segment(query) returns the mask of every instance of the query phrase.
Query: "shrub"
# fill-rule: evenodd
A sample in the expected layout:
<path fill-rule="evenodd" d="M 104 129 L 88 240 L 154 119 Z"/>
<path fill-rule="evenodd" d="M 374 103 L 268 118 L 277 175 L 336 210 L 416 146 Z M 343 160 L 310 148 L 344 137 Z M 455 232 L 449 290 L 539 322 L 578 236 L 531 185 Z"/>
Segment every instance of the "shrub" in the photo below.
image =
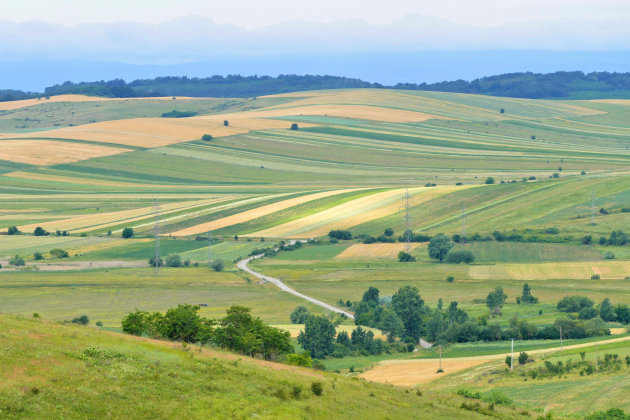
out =
<path fill-rule="evenodd" d="M 86 315 L 82 315 L 78 317 L 71 320 L 72 323 L 83 325 L 88 325 L 89 323 L 89 317 Z"/>
<path fill-rule="evenodd" d="M 9 264 L 15 266 L 24 266 L 25 264 L 25 262 L 23 258 L 16 254 L 15 256 L 11 257 L 10 261 L 9 259 Z"/>
<path fill-rule="evenodd" d="M 329 237 L 335 239 L 348 240 L 352 239 L 352 233 L 348 230 L 331 230 L 328 234 Z"/>
<path fill-rule="evenodd" d="M 394 233 L 394 232 L 392 228 L 386 228 L 384 231 L 384 235 L 390 237 L 388 236 L 392 236 Z"/>
<path fill-rule="evenodd" d="M 224 120 L 223 125 L 227 127 L 228 125 L 229 127 L 229 122 L 228 120 Z"/>
<path fill-rule="evenodd" d="M 600 280 L 600 275 L 598 274 L 594 274 L 591 276 L 591 280 Z"/>
<path fill-rule="evenodd" d="M 308 351 L 305 351 L 301 353 L 292 353 L 287 355 L 287 363 L 290 365 L 306 367 L 312 367 L 312 359 Z"/>
<path fill-rule="evenodd" d="M 129 227 L 127 227 L 123 229 L 122 234 L 122 238 L 129 238 L 133 237 L 134 233 L 133 228 Z"/>
<path fill-rule="evenodd" d="M 99 327 L 102 327 L 103 325 L 104 324 L 100 321 L 97 321 L 95 325 Z"/>
<path fill-rule="evenodd" d="M 310 312 L 307 307 L 303 305 L 298 305 L 293 311 L 290 315 L 290 319 L 293 324 L 304 324 L 308 318 L 309 317 L 311 316 Z"/>
<path fill-rule="evenodd" d="M 34 260 L 42 260 L 44 259 L 43 255 L 39 252 L 35 252 L 33 255 Z"/>
<path fill-rule="evenodd" d="M 584 296 L 579 296 L 575 295 L 573 296 L 566 296 L 559 301 L 557 305 L 557 310 L 561 312 L 566 312 L 570 313 L 579 312 L 582 308 L 593 307 L 594 302 L 588 298 Z"/>
<path fill-rule="evenodd" d="M 48 235 L 48 232 L 43 229 L 43 228 L 39 226 L 37 227 L 36 227 L 33 234 L 35 235 L 33 236 L 44 236 Z"/>
<path fill-rule="evenodd" d="M 468 264 L 474 262 L 475 258 L 471 251 L 465 250 L 452 250 L 447 253 L 445 261 L 448 263 L 457 264 L 462 263 L 466 263 Z"/>
<path fill-rule="evenodd" d="M 156 267 L 156 258 L 155 256 L 151 256 L 149 260 L 149 265 L 153 267 Z M 160 257 L 158 257 L 157 260 L 157 266 L 161 267 L 164 263 L 163 259 Z"/>
<path fill-rule="evenodd" d="M 220 272 L 224 270 L 225 265 L 223 261 L 224 260 L 217 260 L 212 264 L 212 268 L 217 272 Z"/>
<path fill-rule="evenodd" d="M 68 252 L 64 250 L 57 248 L 54 249 L 50 251 L 50 253 L 54 258 L 65 258 L 69 256 Z"/>
<path fill-rule="evenodd" d="M 170 112 L 168 112 L 161 114 L 162 119 L 163 118 L 183 118 L 195 116 L 198 113 L 194 111 L 182 111 L 173 110 Z"/>
<path fill-rule="evenodd" d="M 554 172 L 552 175 L 552 178 L 559 178 L 559 174 L 558 172 Z"/>
<path fill-rule="evenodd" d="M 34 313 L 32 314 L 33 318 L 38 319 L 40 318 L 40 315 L 38 313 Z"/>
<path fill-rule="evenodd" d="M 446 280 L 448 283 L 452 283 L 454 281 L 454 277 L 452 276 L 448 276 L 446 279 Z"/>
<path fill-rule="evenodd" d="M 202 140 L 205 141 L 211 141 L 213 140 L 213 136 L 210 134 L 205 134 L 202 136 Z"/>
<path fill-rule="evenodd" d="M 495 182 L 494 178 L 493 177 L 489 177 L 485 180 L 485 184 L 494 184 Z"/>
<path fill-rule="evenodd" d="M 604 255 L 604 258 L 607 259 L 615 259 L 615 254 L 611 251 L 606 251 Z"/>
<path fill-rule="evenodd" d="M 624 213 L 630 213 L 630 207 L 625 207 L 621 209 L 621 212 Z"/>
<path fill-rule="evenodd" d="M 19 234 L 20 232 L 16 226 L 12 226 L 8 228 L 8 235 L 12 235 Z"/>
<path fill-rule="evenodd" d="M 181 267 L 181 265 L 182 265 L 180 256 L 176 254 L 171 255 L 167 256 L 165 262 L 167 267 Z"/>
<path fill-rule="evenodd" d="M 398 261 L 401 262 L 412 262 L 416 260 L 416 258 L 410 254 L 404 251 L 400 251 L 398 254 Z"/>
<path fill-rule="evenodd" d="M 512 362 L 512 358 L 509 354 L 508 356 L 506 356 L 505 360 L 505 364 L 509 367 L 511 366 Z"/>
<path fill-rule="evenodd" d="M 131 312 L 123 318 L 121 323 L 123 332 L 127 334 L 135 335 L 140 336 L 145 332 L 146 328 L 146 318 L 148 314 L 144 312 L 136 310 L 135 312 Z"/>
<path fill-rule="evenodd" d="M 497 405 L 508 405 L 513 403 L 512 399 L 506 395 L 498 391 L 495 390 L 483 397 L 483 401 Z"/>
<path fill-rule="evenodd" d="M 528 354 L 525 352 L 521 352 L 519 355 L 518 359 L 518 363 L 521 365 L 522 365 L 526 364 L 529 358 Z"/>
<path fill-rule="evenodd" d="M 311 390 L 313 394 L 317 396 L 321 396 L 323 392 L 323 386 L 322 382 L 316 381 L 311 383 Z"/>
<path fill-rule="evenodd" d="M 298 130 L 299 128 L 297 123 L 292 123 L 290 128 L 292 129 L 290 130 Z"/>

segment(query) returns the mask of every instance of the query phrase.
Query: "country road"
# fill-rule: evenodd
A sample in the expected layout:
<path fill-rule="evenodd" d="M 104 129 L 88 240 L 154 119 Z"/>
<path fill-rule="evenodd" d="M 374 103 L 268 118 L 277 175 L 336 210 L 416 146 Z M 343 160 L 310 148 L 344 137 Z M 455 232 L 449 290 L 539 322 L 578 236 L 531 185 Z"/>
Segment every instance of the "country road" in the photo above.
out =
<path fill-rule="evenodd" d="M 354 319 L 354 315 L 351 313 L 338 308 L 298 292 L 285 284 L 279 279 L 263 275 L 249 268 L 247 264 L 253 260 L 263 257 L 265 254 L 258 254 L 243 260 L 237 263 L 238 268 L 262 280 L 267 281 L 273 284 L 281 290 L 308 301 L 316 305 L 337 313 L 342 314 L 351 319 Z"/>

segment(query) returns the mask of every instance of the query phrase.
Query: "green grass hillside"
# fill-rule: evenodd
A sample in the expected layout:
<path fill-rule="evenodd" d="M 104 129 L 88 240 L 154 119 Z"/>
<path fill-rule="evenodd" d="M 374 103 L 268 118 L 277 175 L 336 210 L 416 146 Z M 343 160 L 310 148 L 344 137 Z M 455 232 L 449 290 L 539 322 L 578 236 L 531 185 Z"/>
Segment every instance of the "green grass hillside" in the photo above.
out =
<path fill-rule="evenodd" d="M 318 418 L 463 418 L 472 419 L 486 417 L 478 412 L 460 409 L 463 399 L 449 392 L 419 395 L 413 391 L 365 382 L 352 378 L 258 360 L 214 350 L 137 338 L 99 331 L 88 327 L 69 326 L 45 321 L 0 315 L 0 417 L 10 419 L 155 418 L 227 418 L 309 419 Z M 496 407 L 490 414 L 497 419 L 527 418 L 513 410 Z M 312 382 L 321 382 L 324 388 L 321 396 L 315 396 L 311 390 Z M 489 412 L 485 404 L 476 411 Z"/>

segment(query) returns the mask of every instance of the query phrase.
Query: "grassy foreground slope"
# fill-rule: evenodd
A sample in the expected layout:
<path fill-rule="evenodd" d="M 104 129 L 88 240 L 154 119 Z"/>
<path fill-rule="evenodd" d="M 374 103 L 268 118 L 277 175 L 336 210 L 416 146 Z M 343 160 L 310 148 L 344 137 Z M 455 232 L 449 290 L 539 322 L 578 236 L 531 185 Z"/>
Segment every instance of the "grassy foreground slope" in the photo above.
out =
<path fill-rule="evenodd" d="M 479 413 L 460 409 L 462 399 L 450 394 L 421 395 L 393 387 L 369 383 L 336 375 L 262 361 L 223 352 L 124 336 L 90 329 L 10 316 L 0 316 L 0 415 L 4 418 L 191 418 L 366 418 L 483 418 Z M 507 419 L 523 417 L 510 410 L 497 408 L 493 413 L 494 417 Z M 311 391 L 312 382 L 322 382 L 323 394 L 316 397 Z"/>

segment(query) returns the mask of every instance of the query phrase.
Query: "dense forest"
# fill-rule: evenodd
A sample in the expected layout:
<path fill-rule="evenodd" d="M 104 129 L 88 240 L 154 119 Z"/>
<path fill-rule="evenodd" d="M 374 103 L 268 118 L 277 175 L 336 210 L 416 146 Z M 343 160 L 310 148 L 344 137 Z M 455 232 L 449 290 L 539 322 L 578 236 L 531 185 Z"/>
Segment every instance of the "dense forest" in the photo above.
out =
<path fill-rule="evenodd" d="M 370 88 L 389 88 L 405 90 L 437 91 L 538 99 L 543 98 L 588 99 L 597 98 L 630 98 L 630 73 L 595 72 L 586 74 L 577 72 L 558 72 L 545 74 L 525 73 L 514 73 L 485 77 L 470 81 L 460 80 L 426 84 L 399 83 L 393 87 L 346 77 L 309 75 L 247 76 L 233 75 L 223 76 L 217 75 L 206 78 L 170 77 L 136 80 L 128 83 L 120 79 L 104 81 L 73 83 L 67 82 L 46 88 L 43 93 L 12 90 L 0 90 L 0 101 L 7 101 L 64 94 L 80 94 L 109 97 L 185 96 L 198 97 L 250 97 L 299 91 L 325 89 Z"/>

